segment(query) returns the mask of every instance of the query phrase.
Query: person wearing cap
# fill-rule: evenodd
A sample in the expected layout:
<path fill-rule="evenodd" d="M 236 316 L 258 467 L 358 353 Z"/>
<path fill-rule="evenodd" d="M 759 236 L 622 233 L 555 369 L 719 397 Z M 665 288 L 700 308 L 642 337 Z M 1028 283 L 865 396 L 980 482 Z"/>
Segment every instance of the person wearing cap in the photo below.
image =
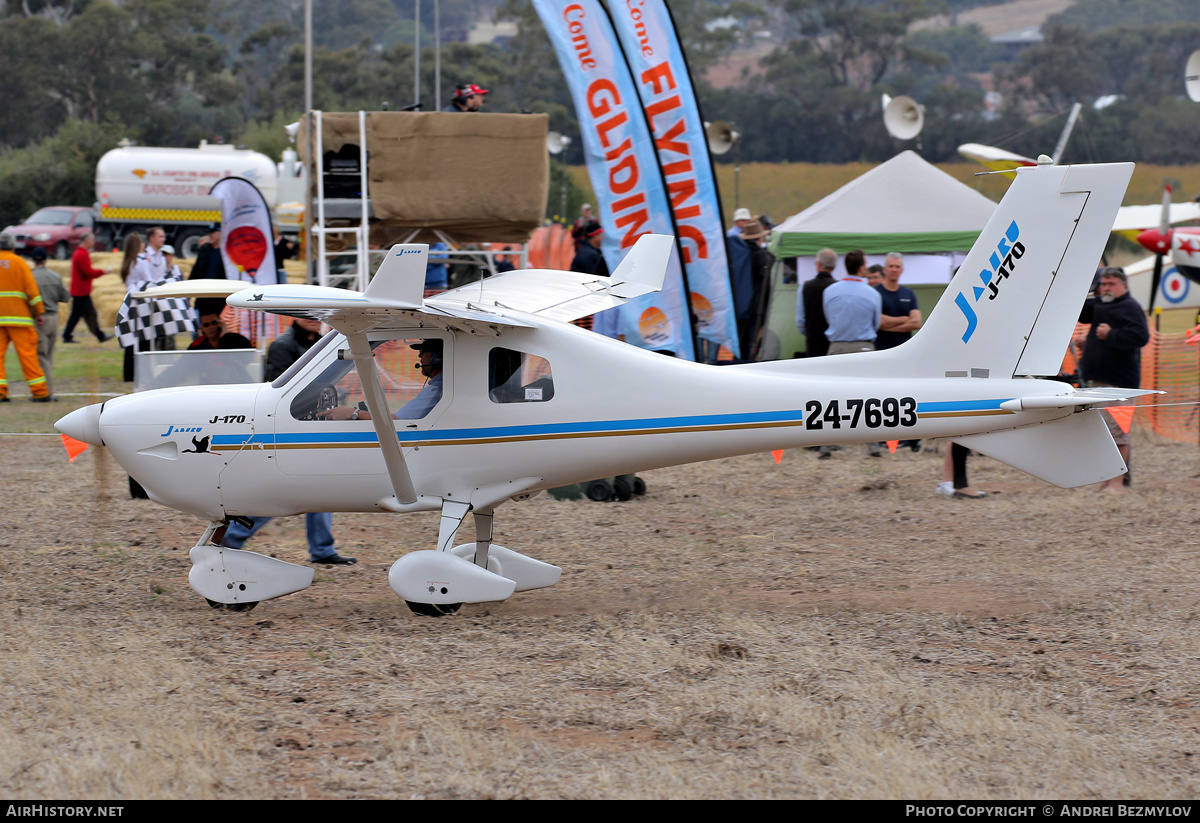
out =
<path fill-rule="evenodd" d="M 41 325 L 37 326 L 37 354 L 42 371 L 47 381 L 47 389 L 53 397 L 52 371 L 58 324 L 58 303 L 70 303 L 70 295 L 63 283 L 61 276 L 44 265 L 48 256 L 46 250 L 40 247 L 34 249 L 31 256 L 35 266 L 32 273 L 42 297 L 45 309 Z"/>
<path fill-rule="evenodd" d="M 743 207 L 735 210 L 733 220 L 733 226 L 727 231 L 727 236 L 732 238 L 741 236 L 744 228 L 753 218 L 749 209 Z"/>
<path fill-rule="evenodd" d="M 743 225 L 741 239 L 749 251 L 748 281 L 735 281 L 733 293 L 742 358 L 749 359 L 758 337 L 759 325 L 766 307 L 766 291 L 771 257 L 764 244 L 771 231 L 760 220 L 752 219 Z"/>
<path fill-rule="evenodd" d="M 1076 334 L 1074 342 L 1084 348 L 1079 364 L 1080 379 L 1085 386 L 1099 387 L 1140 388 L 1141 375 L 1141 349 L 1149 343 L 1150 336 L 1144 310 L 1128 290 L 1126 274 L 1122 268 L 1110 266 L 1100 270 L 1099 283 L 1095 296 L 1086 300 L 1078 322 L 1089 324 L 1089 328 Z M 1120 428 L 1106 411 L 1104 417 L 1123 459 L 1128 467 L 1131 445 L 1130 434 Z M 1101 490 L 1121 493 L 1129 473 L 1101 483 Z"/>
<path fill-rule="evenodd" d="M 573 224 L 571 231 L 572 238 L 576 251 L 584 242 L 584 229 L 591 223 L 595 222 L 592 211 L 592 206 L 587 203 L 583 203 L 580 210 L 580 215 Z"/>
<path fill-rule="evenodd" d="M 72 299 L 71 312 L 62 334 L 64 343 L 75 343 L 72 334 L 77 324 L 81 319 L 101 343 L 111 339 L 111 335 L 107 335 L 100 329 L 96 312 L 91 295 L 94 280 L 108 273 L 107 269 L 93 268 L 90 255 L 95 245 L 95 235 L 87 232 L 81 238 L 80 243 L 71 257 L 71 277 L 69 291 Z"/>
<path fill-rule="evenodd" d="M 603 230 L 599 223 L 593 221 L 587 224 L 581 231 L 582 242 L 578 248 L 570 266 L 571 271 L 598 275 L 608 277 L 609 273 L 606 262 L 600 250 L 603 238 Z"/>
<path fill-rule="evenodd" d="M 409 347 L 419 353 L 417 366 L 427 382 L 416 395 L 392 415 L 395 419 L 421 419 L 428 415 L 441 399 L 443 392 L 443 340 L 432 338 L 413 344 Z M 317 414 L 325 419 L 336 420 L 371 420 L 371 414 L 367 409 L 348 406 L 337 406 Z"/>
<path fill-rule="evenodd" d="M 226 279 L 226 274 L 223 256 L 221 252 L 221 225 L 215 223 L 209 226 L 209 235 L 198 245 L 195 261 L 188 278 L 189 280 L 200 279 Z"/>
<path fill-rule="evenodd" d="M 455 95 L 450 104 L 441 110 L 445 112 L 475 112 L 481 110 L 484 102 L 484 96 L 490 92 L 475 84 L 463 84 L 455 87 Z"/>
<path fill-rule="evenodd" d="M 606 260 L 600 250 L 603 239 L 603 230 L 599 223 L 593 221 L 584 226 L 580 233 L 582 241 L 570 266 L 571 271 L 608 277 L 609 271 Z M 614 339 L 625 340 L 620 328 L 620 308 L 613 308 L 598 312 L 592 316 L 592 331 Z"/>
<path fill-rule="evenodd" d="M 176 254 L 172 245 L 168 244 L 164 244 L 160 249 L 165 261 L 166 273 L 164 279 L 170 281 L 183 281 L 183 276 L 182 271 L 176 263 Z"/>
<path fill-rule="evenodd" d="M 36 325 L 40 327 L 45 309 L 43 300 L 31 271 L 26 262 L 14 252 L 16 240 L 11 233 L 0 233 L 0 402 L 9 402 L 7 381 L 4 363 L 10 341 L 16 349 L 19 361 L 34 402 L 47 402 L 51 400 L 46 378 L 41 369 L 38 358 Z"/>

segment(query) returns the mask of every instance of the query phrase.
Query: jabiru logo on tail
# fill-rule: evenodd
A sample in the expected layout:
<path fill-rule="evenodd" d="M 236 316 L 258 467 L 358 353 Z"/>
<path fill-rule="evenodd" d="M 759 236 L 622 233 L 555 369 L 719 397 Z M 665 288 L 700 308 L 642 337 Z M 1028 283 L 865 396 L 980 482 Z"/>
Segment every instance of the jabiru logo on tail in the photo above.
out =
<path fill-rule="evenodd" d="M 979 276 L 984 286 L 972 286 L 974 302 L 978 302 L 985 292 L 990 292 L 988 300 L 995 300 L 999 293 L 999 283 L 1010 276 L 1015 266 L 1015 262 L 1025 254 L 1025 245 L 1019 241 L 1020 232 L 1017 222 L 1013 221 L 997 244 L 996 251 L 990 255 L 989 262 L 991 269 L 981 269 Z M 954 302 L 962 311 L 967 322 L 967 327 L 962 338 L 964 343 L 968 343 L 978 325 L 978 318 L 964 290 L 957 295 Z"/>

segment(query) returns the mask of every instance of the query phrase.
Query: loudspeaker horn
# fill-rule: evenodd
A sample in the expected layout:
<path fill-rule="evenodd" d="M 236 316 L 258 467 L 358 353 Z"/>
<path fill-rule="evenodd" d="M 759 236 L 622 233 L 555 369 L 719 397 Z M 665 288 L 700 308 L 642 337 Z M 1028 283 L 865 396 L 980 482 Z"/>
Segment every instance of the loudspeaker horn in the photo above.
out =
<path fill-rule="evenodd" d="M 555 131 L 551 131 L 547 133 L 546 141 L 547 149 L 550 154 L 556 155 L 561 153 L 566 147 L 571 142 L 569 138 Z"/>
<path fill-rule="evenodd" d="M 1191 54 L 1187 62 L 1185 72 L 1185 88 L 1190 99 L 1195 102 L 1200 102 L 1200 51 L 1196 51 Z"/>
<path fill-rule="evenodd" d="M 922 129 L 924 120 L 923 107 L 910 97 L 906 96 L 898 96 L 887 102 L 884 111 L 884 123 L 887 130 L 893 137 L 902 140 L 908 140 L 916 137 Z"/>
<path fill-rule="evenodd" d="M 740 138 L 740 134 L 731 128 L 729 124 L 723 121 L 716 121 L 705 124 L 705 132 L 710 152 L 715 155 L 722 155 L 728 152 Z"/>

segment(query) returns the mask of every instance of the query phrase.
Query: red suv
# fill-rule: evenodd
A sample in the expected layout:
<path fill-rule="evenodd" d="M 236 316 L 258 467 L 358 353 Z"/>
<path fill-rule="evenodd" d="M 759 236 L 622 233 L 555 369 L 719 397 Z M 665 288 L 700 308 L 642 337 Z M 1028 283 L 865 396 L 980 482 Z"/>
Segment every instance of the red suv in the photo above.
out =
<path fill-rule="evenodd" d="M 5 228 L 4 232 L 14 235 L 16 252 L 27 256 L 37 247 L 44 248 L 50 257 L 60 260 L 67 260 L 78 245 L 83 234 L 94 231 L 94 214 L 90 207 L 57 206 L 40 209 L 21 224 Z"/>

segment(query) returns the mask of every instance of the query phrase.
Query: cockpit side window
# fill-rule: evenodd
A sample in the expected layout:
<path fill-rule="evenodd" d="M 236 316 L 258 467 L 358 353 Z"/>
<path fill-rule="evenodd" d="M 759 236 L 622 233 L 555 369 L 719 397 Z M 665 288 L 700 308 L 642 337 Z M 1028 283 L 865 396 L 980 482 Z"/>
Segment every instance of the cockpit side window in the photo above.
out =
<path fill-rule="evenodd" d="M 435 340 L 440 355 L 442 340 L 435 338 L 401 338 L 371 342 L 376 365 L 389 407 L 399 419 L 419 419 L 428 415 L 441 399 L 441 356 L 437 358 L 438 372 L 431 377 L 427 372 L 434 371 L 427 365 L 422 369 L 422 361 L 431 359 L 429 355 L 422 356 L 422 349 L 431 348 Z M 366 409 L 365 396 L 352 359 L 337 359 L 311 380 L 294 398 L 290 407 L 291 415 L 300 420 L 346 419 L 338 414 L 329 415 L 330 410 L 339 407 Z"/>
<path fill-rule="evenodd" d="M 488 393 L 492 402 L 500 404 L 538 402 L 547 402 L 554 397 L 553 378 L 548 360 L 537 355 L 496 347 L 489 352 Z"/>

